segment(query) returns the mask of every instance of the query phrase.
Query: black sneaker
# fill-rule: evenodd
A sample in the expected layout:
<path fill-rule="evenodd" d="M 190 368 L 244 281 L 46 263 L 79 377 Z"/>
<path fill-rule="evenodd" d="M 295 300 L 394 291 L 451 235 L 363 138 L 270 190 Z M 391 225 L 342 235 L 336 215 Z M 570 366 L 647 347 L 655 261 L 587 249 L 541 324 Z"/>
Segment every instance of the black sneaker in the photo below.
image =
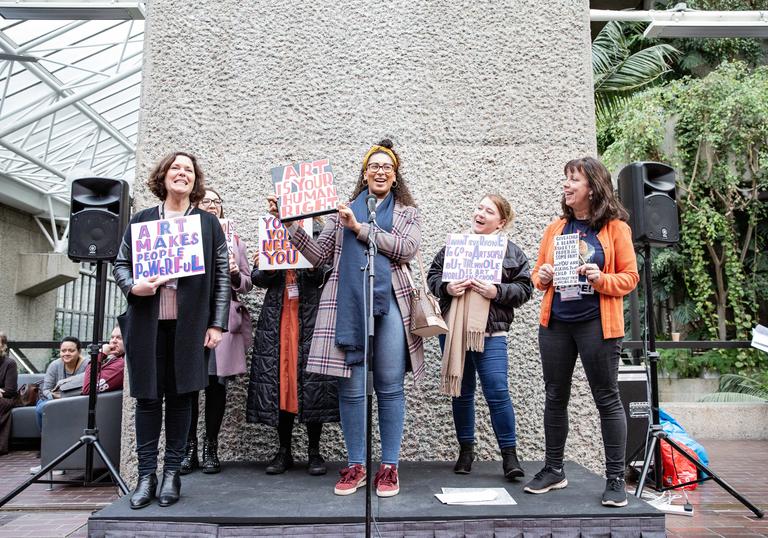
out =
<path fill-rule="evenodd" d="M 614 478 L 608 478 L 606 481 L 606 486 L 602 498 L 602 505 L 605 506 L 622 507 L 628 504 L 624 478 L 616 477 Z"/>
<path fill-rule="evenodd" d="M 550 467 L 546 466 L 531 479 L 524 487 L 524 492 L 535 494 L 542 494 L 554 489 L 564 489 L 568 484 L 564 471 L 557 472 Z"/>

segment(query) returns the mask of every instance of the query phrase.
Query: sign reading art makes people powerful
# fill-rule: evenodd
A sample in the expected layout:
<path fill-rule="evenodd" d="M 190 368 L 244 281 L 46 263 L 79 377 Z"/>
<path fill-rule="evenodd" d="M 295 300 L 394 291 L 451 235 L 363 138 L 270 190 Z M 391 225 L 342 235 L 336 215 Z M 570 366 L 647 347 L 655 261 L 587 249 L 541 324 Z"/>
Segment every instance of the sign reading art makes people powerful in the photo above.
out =
<path fill-rule="evenodd" d="M 259 270 L 266 270 L 311 268 L 312 264 L 296 249 L 290 241 L 287 231 L 281 221 L 272 216 L 264 216 L 259 219 Z M 312 219 L 305 219 L 298 223 L 311 238 L 312 235 Z"/>
<path fill-rule="evenodd" d="M 498 235 L 472 234 L 449 234 L 446 244 L 442 280 L 446 282 L 468 279 L 472 279 L 495 283 L 501 283 L 503 259 L 506 253 L 507 243 L 506 237 Z"/>
<path fill-rule="evenodd" d="M 271 168 L 271 175 L 278 201 L 279 214 L 282 221 L 286 222 L 329 213 L 337 211 L 338 197 L 334 182 L 333 172 L 328 159 L 322 159 L 313 161 L 302 162 L 286 166 Z"/>
<path fill-rule="evenodd" d="M 200 215 L 188 215 L 181 217 L 131 224 L 133 274 L 134 282 L 154 276 L 176 278 L 204 273 L 205 269 Z"/>

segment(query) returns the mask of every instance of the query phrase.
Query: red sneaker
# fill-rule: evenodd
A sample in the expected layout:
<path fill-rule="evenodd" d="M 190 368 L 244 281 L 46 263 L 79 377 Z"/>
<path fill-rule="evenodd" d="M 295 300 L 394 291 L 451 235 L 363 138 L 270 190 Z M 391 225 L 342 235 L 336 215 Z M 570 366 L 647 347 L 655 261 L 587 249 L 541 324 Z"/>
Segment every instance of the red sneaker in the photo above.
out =
<path fill-rule="evenodd" d="M 382 497 L 391 497 L 397 495 L 399 492 L 399 484 L 397 468 L 393 465 L 389 464 L 381 464 L 379 470 L 375 476 L 374 481 L 377 496 Z"/>
<path fill-rule="evenodd" d="M 341 477 L 335 486 L 334 491 L 335 495 L 349 495 L 355 493 L 359 488 L 366 485 L 366 471 L 362 464 L 352 464 L 354 465 L 343 468 L 340 472 Z"/>

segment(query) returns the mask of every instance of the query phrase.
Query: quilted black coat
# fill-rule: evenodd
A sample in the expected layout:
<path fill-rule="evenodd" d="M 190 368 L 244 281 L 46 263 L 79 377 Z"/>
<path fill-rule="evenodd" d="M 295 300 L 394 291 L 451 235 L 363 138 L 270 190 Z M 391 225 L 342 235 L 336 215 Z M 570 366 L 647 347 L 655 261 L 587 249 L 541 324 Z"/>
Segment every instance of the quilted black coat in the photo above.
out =
<path fill-rule="evenodd" d="M 285 271 L 264 272 L 254 268 L 251 274 L 253 285 L 267 289 L 255 333 L 247 401 L 246 418 L 249 423 L 261 423 L 276 427 L 278 423 L 279 409 L 279 360 L 280 322 L 285 284 Z M 306 372 L 305 367 L 312 339 L 318 304 L 327 267 L 314 270 L 296 270 L 299 293 L 299 321 L 300 331 L 298 377 L 298 394 L 299 410 L 298 417 L 300 422 L 339 422 L 339 415 L 336 378 Z"/>

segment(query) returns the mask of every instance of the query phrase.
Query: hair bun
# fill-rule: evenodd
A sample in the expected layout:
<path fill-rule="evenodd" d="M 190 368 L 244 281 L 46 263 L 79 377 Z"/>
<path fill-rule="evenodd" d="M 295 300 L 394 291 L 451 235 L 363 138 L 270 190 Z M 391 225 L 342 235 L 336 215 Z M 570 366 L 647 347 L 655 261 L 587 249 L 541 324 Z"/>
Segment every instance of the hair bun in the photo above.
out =
<path fill-rule="evenodd" d="M 393 148 L 393 144 L 391 140 L 392 139 L 386 138 L 380 141 L 377 145 L 384 147 L 388 149 L 392 149 Z"/>

